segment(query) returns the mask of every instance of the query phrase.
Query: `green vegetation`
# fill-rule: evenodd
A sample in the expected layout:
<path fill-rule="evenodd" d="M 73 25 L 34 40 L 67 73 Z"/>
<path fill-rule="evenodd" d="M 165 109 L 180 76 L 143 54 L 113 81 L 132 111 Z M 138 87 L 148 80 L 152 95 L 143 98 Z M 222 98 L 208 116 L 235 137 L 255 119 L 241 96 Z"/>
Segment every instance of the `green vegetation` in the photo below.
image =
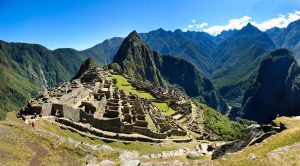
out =
<path fill-rule="evenodd" d="M 130 93 L 135 94 L 142 98 L 146 98 L 154 102 L 152 103 L 158 108 L 164 111 L 166 115 L 170 115 L 176 112 L 171 108 L 169 108 L 167 102 L 155 102 L 155 99 L 150 93 L 138 90 L 137 90 L 130 84 L 126 78 L 120 75 L 113 75 L 107 79 L 113 80 L 115 79 L 117 83 L 116 86 L 121 89 L 122 89 L 128 94 Z"/>
<path fill-rule="evenodd" d="M 162 110 L 163 110 L 166 115 L 171 115 L 176 112 L 174 111 L 176 110 L 174 110 L 168 106 L 169 105 L 165 102 L 162 103 L 158 102 L 152 102 L 156 107 Z"/>
<path fill-rule="evenodd" d="M 27 100 L 37 92 L 37 88 L 30 82 L 23 77 L 16 73 L 6 68 L 0 64 L 0 94 L 1 92 L 0 99 L 0 120 L 6 119 L 5 118 L 6 112 L 11 111 L 15 111 L 19 109 L 26 104 L 26 100 Z"/>
<path fill-rule="evenodd" d="M 250 124 L 248 123 L 240 123 L 236 121 L 232 121 L 226 116 L 205 105 L 198 102 L 199 101 L 194 100 L 194 103 L 198 106 L 199 106 L 203 109 L 204 117 L 204 127 L 210 130 L 214 133 L 220 136 L 224 139 L 229 140 L 235 140 L 241 137 L 242 135 L 243 130 Z"/>
<path fill-rule="evenodd" d="M 116 79 L 117 81 L 117 82 L 116 86 L 121 89 L 125 91 L 124 92 L 128 94 L 130 93 L 135 94 L 142 98 L 146 98 L 151 100 L 154 99 L 155 99 L 152 95 L 148 93 L 143 91 L 139 91 L 132 87 L 132 86 L 125 77 L 124 77 L 120 75 L 113 75 L 107 79 L 111 79 L 110 80 Z"/>
<path fill-rule="evenodd" d="M 114 70 L 114 71 L 118 73 L 122 72 L 122 70 L 119 64 L 115 63 L 112 63 L 108 65 L 108 69 Z"/>

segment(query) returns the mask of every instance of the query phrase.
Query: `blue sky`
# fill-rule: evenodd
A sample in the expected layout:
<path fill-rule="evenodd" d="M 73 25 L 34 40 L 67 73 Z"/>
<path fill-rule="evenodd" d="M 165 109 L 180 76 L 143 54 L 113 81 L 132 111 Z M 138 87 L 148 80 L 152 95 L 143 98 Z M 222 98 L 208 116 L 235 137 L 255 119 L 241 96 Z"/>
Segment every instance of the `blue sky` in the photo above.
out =
<path fill-rule="evenodd" d="M 188 30 L 205 31 L 215 35 L 226 29 L 239 28 L 247 22 L 252 22 L 262 30 L 274 26 L 285 26 L 290 21 L 300 17 L 300 0 L 0 0 L 0 40 L 11 42 L 18 42 L 39 43 L 51 49 L 70 47 L 80 50 L 88 48 L 96 44 L 101 42 L 105 39 L 117 36 L 124 37 L 133 30 L 140 32 L 146 32 L 160 28 L 167 30 L 173 30 L 177 29 Z"/>

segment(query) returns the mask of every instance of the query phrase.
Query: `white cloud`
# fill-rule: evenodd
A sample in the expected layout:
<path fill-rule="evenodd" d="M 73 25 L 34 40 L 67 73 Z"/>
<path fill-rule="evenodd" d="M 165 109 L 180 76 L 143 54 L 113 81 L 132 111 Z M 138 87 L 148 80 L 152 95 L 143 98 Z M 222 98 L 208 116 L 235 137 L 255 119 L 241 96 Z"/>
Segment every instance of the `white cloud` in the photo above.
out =
<path fill-rule="evenodd" d="M 208 23 L 204 22 L 206 23 L 196 24 L 196 28 L 200 29 L 205 27 L 208 26 Z"/>
<path fill-rule="evenodd" d="M 226 25 L 217 25 L 209 27 L 203 30 L 205 32 L 209 33 L 213 35 L 217 35 L 221 33 L 222 31 L 227 30 L 236 29 L 240 29 L 246 25 L 247 25 L 247 24 L 251 19 L 252 18 L 248 16 L 244 16 L 244 17 L 236 19 L 233 19 L 229 20 L 228 24 Z"/>
<path fill-rule="evenodd" d="M 205 23 L 197 24 L 195 19 L 192 20 L 192 24 L 190 24 L 185 28 L 182 29 L 183 31 L 192 30 L 198 31 L 202 29 L 203 29 L 202 31 L 206 32 L 212 35 L 217 35 L 221 33 L 221 32 L 225 30 L 240 29 L 246 25 L 250 22 L 259 29 L 263 31 L 275 27 L 283 28 L 288 26 L 290 23 L 299 19 L 300 19 L 300 10 L 291 13 L 281 14 L 280 13 L 277 17 L 266 20 L 262 22 L 257 22 L 253 20 L 253 22 L 251 16 L 244 16 L 240 18 L 232 19 L 230 19 L 226 25 L 218 25 L 208 26 L 208 23 Z M 202 28 L 206 27 L 205 29 Z"/>
<path fill-rule="evenodd" d="M 199 29 L 198 30 L 203 28 L 209 25 L 207 24 L 209 23 L 203 23 L 199 24 L 195 22 L 197 21 L 194 19 L 192 19 L 191 22 L 192 23 L 186 26 L 188 27 L 182 28 L 182 31 L 186 32 L 186 31 L 190 30 L 189 31 L 195 30 Z"/>
<path fill-rule="evenodd" d="M 194 27 L 194 25 L 190 24 L 190 26 L 189 24 L 187 28 L 190 29 Z"/>
<path fill-rule="evenodd" d="M 261 30 L 264 31 L 269 29 L 275 27 L 283 28 L 288 26 L 288 24 L 299 19 L 300 19 L 300 10 L 293 13 L 289 13 L 285 15 L 281 14 L 278 15 L 278 17 L 270 19 L 260 23 L 255 22 L 251 22 L 252 24 Z"/>

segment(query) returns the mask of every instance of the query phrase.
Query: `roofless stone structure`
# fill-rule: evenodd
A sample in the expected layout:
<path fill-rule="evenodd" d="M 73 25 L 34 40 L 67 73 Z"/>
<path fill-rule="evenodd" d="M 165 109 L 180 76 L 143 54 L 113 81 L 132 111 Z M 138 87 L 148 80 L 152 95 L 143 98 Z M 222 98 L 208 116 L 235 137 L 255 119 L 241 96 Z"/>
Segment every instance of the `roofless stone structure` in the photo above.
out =
<path fill-rule="evenodd" d="M 67 83 L 62 83 L 52 88 L 47 89 L 43 93 L 35 99 L 28 102 L 27 106 L 21 109 L 18 116 L 25 118 L 29 118 L 33 116 L 48 117 L 55 117 L 55 120 L 60 126 L 70 128 L 74 131 L 90 133 L 95 135 L 105 140 L 133 141 L 160 142 L 175 136 L 181 138 L 173 141 L 190 141 L 191 137 L 178 121 L 175 117 L 165 115 L 163 111 L 159 109 L 149 100 L 130 93 L 128 94 L 114 85 L 109 78 L 110 72 L 102 70 L 89 58 L 81 67 L 80 71 L 72 81 Z M 151 84 L 141 83 L 133 85 L 147 91 L 157 97 L 157 100 L 170 99 L 179 100 L 181 97 L 170 90 L 165 90 L 159 87 L 153 88 Z M 182 104 L 173 101 L 172 107 L 177 111 L 175 115 L 186 113 L 187 109 L 183 112 Z"/>

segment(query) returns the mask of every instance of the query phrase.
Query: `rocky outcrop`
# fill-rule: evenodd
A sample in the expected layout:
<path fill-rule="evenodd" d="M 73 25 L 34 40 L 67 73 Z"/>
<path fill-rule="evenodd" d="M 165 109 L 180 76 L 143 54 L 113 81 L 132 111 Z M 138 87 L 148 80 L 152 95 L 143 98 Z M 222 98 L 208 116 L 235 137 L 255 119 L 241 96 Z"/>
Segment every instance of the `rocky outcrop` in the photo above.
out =
<path fill-rule="evenodd" d="M 248 146 L 254 145 L 254 144 L 262 142 L 263 140 L 276 133 L 282 130 L 281 128 L 270 126 L 272 125 L 263 125 L 253 124 L 246 129 L 245 132 L 244 136 L 240 139 L 235 141 L 230 142 L 219 147 L 215 149 L 215 150 L 212 155 L 212 158 L 213 160 L 218 158 L 228 153 L 231 153 L 236 152 Z"/>
<path fill-rule="evenodd" d="M 277 115 L 284 116 L 292 116 L 300 114 L 300 103 L 298 102 L 300 99 L 300 70 L 298 66 L 296 61 L 289 50 L 283 49 L 279 49 L 272 52 L 265 58 L 261 64 L 259 71 L 256 81 L 246 92 L 244 98 L 242 110 L 242 117 L 248 119 L 256 121 L 260 123 L 268 123 L 272 121 Z"/>

